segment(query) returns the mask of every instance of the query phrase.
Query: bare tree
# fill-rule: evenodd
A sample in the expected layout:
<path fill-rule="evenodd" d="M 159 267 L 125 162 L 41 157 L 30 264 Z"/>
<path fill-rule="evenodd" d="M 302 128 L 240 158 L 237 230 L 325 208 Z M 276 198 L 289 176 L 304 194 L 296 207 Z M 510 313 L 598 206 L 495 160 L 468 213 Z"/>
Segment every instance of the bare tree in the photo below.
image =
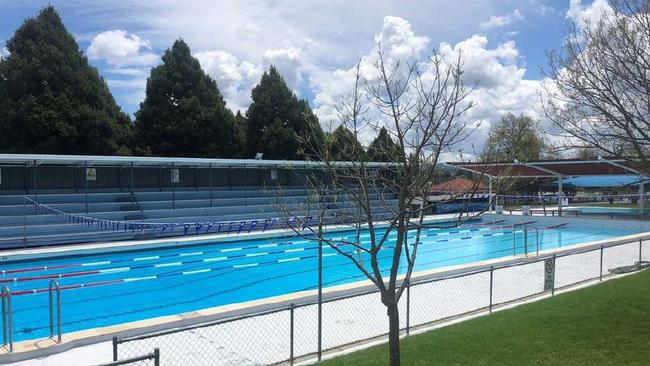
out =
<path fill-rule="evenodd" d="M 333 149 L 331 144 L 341 140 L 311 147 L 316 152 L 310 159 L 322 162 L 323 170 L 317 175 L 309 175 L 305 182 L 313 196 L 306 209 L 296 209 L 295 205 L 279 204 L 278 209 L 283 217 L 292 218 L 298 210 L 318 219 L 317 229 L 299 224 L 294 225 L 297 233 L 314 238 L 332 248 L 340 255 L 345 257 L 379 289 L 381 301 L 386 308 L 389 322 L 390 365 L 400 365 L 399 326 L 398 303 L 410 281 L 421 239 L 421 229 L 429 227 L 424 216 L 432 207 L 427 200 L 441 154 L 465 140 L 472 131 L 462 118 L 473 105 L 469 97 L 474 88 L 463 83 L 463 58 L 448 59 L 435 54 L 424 64 L 388 60 L 379 44 L 372 76 L 362 77 L 361 62 L 357 65 L 354 87 L 350 95 L 343 98 L 337 108 L 340 124 L 358 138 L 364 134 L 378 132 L 384 126 L 400 151 L 385 151 L 386 155 L 395 157 L 394 161 L 379 167 L 368 160 L 367 154 L 359 154 L 357 144 L 343 143 Z M 324 234 L 324 223 L 346 224 L 355 234 L 353 239 L 334 238 Z M 468 218 L 461 214 L 450 226 L 455 226 Z M 361 232 L 368 232 L 369 239 L 360 240 Z M 467 195 L 473 195 L 478 184 Z"/>
<path fill-rule="evenodd" d="M 546 116 L 559 128 L 566 148 L 590 147 L 610 155 L 626 157 L 645 166 L 650 150 L 650 33 L 649 1 L 645 0 L 613 0 L 609 9 L 603 12 L 599 19 L 569 26 L 566 41 L 560 53 L 548 53 L 549 69 L 546 73 L 552 80 L 546 87 L 543 105 Z"/>

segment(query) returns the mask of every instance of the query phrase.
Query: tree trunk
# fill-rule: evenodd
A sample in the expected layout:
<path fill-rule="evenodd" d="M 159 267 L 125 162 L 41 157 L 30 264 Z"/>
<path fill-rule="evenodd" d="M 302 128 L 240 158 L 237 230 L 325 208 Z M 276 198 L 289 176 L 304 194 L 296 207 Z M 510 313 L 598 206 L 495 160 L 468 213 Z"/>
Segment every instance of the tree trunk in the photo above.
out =
<path fill-rule="evenodd" d="M 391 302 L 387 307 L 387 312 L 389 319 L 389 341 L 390 363 L 391 366 L 400 366 L 400 336 L 399 315 L 399 311 L 397 303 Z"/>

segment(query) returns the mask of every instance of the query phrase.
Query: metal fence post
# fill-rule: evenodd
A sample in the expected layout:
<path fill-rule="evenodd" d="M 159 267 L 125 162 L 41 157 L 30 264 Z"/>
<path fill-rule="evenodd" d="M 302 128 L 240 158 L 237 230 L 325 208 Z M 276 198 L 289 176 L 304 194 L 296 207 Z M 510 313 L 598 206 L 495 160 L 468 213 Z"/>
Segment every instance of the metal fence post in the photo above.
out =
<path fill-rule="evenodd" d="M 552 296 L 554 295 L 555 291 L 555 270 L 556 258 L 556 254 L 553 254 L 552 261 L 553 259 L 553 277 L 552 288 L 551 292 Z"/>
<path fill-rule="evenodd" d="M 642 260 L 642 245 L 643 239 L 639 239 L 639 265 L 641 264 Z"/>
<path fill-rule="evenodd" d="M 154 351 L 154 366 L 160 366 L 160 353 L 159 348 L 155 348 Z"/>
<path fill-rule="evenodd" d="M 323 232 L 322 227 L 323 222 L 322 218 L 319 219 L 318 234 L 318 330 L 317 328 L 318 336 L 318 349 L 317 347 L 318 361 L 320 362 L 322 358 L 322 303 L 322 296 L 323 274 L 323 255 L 323 243 L 322 236 Z"/>
<path fill-rule="evenodd" d="M 406 286 L 406 336 L 410 335 L 410 290 L 411 286 L 410 281 L 407 281 Z"/>
<path fill-rule="evenodd" d="M 117 361 L 118 359 L 118 352 L 117 348 L 118 344 L 117 337 L 113 337 L 112 342 L 113 360 L 113 361 Z"/>
<path fill-rule="evenodd" d="M 290 315 L 290 353 L 289 362 L 291 366 L 295 365 L 294 364 L 294 314 L 295 304 L 291 303 L 289 307 Z"/>
<path fill-rule="evenodd" d="M 493 282 L 494 268 L 495 267 L 491 266 L 489 271 L 490 275 L 489 290 L 489 313 L 492 313 L 493 307 Z"/>
<path fill-rule="evenodd" d="M 602 283 L 603 277 L 603 257 L 604 247 L 605 246 L 601 245 L 600 250 L 600 264 L 599 275 L 599 279 Z"/>

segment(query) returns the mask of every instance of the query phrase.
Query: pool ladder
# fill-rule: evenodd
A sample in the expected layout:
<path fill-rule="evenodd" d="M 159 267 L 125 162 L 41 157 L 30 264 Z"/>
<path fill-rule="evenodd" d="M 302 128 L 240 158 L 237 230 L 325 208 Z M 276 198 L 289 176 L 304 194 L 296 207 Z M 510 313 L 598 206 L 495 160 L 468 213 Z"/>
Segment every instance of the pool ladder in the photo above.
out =
<path fill-rule="evenodd" d="M 55 280 L 51 280 L 48 285 L 49 301 L 49 320 L 50 338 L 54 340 L 54 294 L 56 291 L 56 316 L 57 322 L 56 326 L 57 330 L 57 338 L 56 342 L 61 344 L 61 288 L 59 283 Z"/>
<path fill-rule="evenodd" d="M 13 352 L 13 326 L 12 313 L 11 294 L 11 290 L 7 286 L 3 286 L 0 291 L 2 302 L 2 321 L 3 347 L 9 345 L 9 352 Z"/>

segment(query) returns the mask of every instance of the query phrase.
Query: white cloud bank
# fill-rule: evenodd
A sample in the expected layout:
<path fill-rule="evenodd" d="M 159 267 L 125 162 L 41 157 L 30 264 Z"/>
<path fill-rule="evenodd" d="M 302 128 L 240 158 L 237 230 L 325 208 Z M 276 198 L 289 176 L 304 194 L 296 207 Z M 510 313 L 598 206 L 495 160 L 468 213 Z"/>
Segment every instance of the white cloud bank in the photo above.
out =
<path fill-rule="evenodd" d="M 540 81 L 525 79 L 526 69 L 520 65 L 521 56 L 514 41 L 507 42 L 491 47 L 486 36 L 475 35 L 454 45 L 444 42 L 435 47 L 439 55 L 451 60 L 461 55 L 464 63 L 465 81 L 469 86 L 476 82 L 478 86 L 471 96 L 476 105 L 465 117 L 469 125 L 480 126 L 470 139 L 464 145 L 457 147 L 465 150 L 464 158 L 472 155 L 474 149 L 481 150 L 489 127 L 505 113 L 525 113 L 537 118 L 536 108 L 539 104 Z M 387 60 L 411 60 L 419 63 L 425 80 L 432 77 L 428 57 L 432 48 L 429 38 L 415 33 L 407 20 L 396 17 L 386 17 L 381 30 L 375 37 L 375 42 L 381 42 Z M 316 96 L 314 100 L 316 112 L 324 125 L 331 121 L 335 123 L 337 116 L 335 107 L 340 99 L 351 92 L 354 81 L 355 68 L 352 64 L 350 68 L 319 72 L 311 76 L 311 86 Z M 367 51 L 361 62 L 361 74 L 367 80 L 372 80 L 374 71 L 373 63 L 376 59 L 375 48 L 369 41 Z M 366 143 L 375 136 L 365 136 Z"/>

